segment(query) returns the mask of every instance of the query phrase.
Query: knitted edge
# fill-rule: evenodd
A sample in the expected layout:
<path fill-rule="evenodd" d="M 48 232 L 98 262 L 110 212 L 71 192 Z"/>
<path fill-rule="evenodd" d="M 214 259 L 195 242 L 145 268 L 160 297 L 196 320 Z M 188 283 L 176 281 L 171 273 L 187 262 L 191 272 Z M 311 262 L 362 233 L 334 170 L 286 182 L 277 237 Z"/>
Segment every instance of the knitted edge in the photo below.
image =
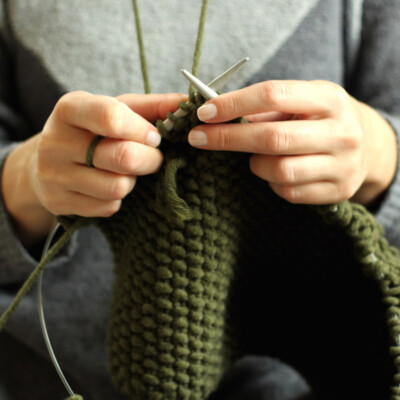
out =
<path fill-rule="evenodd" d="M 391 341 L 390 352 L 396 372 L 393 379 L 393 385 L 391 389 L 391 400 L 400 400 L 400 256 L 399 251 L 388 243 L 384 236 L 383 228 L 363 206 L 348 201 L 338 204 L 315 207 L 317 213 L 321 215 L 324 221 L 345 231 L 346 235 L 353 240 L 355 258 L 363 267 L 365 274 L 375 280 L 381 290 L 383 303 L 387 306 L 386 318 Z"/>

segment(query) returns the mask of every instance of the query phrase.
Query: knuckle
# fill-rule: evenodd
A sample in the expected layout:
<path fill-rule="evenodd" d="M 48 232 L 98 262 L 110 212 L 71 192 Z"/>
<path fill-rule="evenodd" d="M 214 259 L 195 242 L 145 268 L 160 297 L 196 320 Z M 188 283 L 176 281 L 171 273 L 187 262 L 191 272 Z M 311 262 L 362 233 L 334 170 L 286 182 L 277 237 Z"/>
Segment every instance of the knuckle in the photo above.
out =
<path fill-rule="evenodd" d="M 330 90 L 332 102 L 338 112 L 340 112 L 348 109 L 348 108 L 350 97 L 345 89 L 340 85 L 336 83 L 328 81 L 324 81 L 322 85 L 328 86 L 329 91 Z"/>
<path fill-rule="evenodd" d="M 363 170 L 362 165 L 362 159 L 358 157 L 352 157 L 351 159 L 347 160 L 345 170 L 345 181 L 353 185 L 357 182 Z"/>
<path fill-rule="evenodd" d="M 295 186 L 289 185 L 285 186 L 282 186 L 281 189 L 280 193 L 282 197 L 290 203 L 295 204 L 301 203 L 301 199 L 299 198 L 298 191 Z"/>
<path fill-rule="evenodd" d="M 240 115 L 239 108 L 239 104 L 237 103 L 238 99 L 233 95 L 226 95 L 228 96 L 224 96 L 224 101 L 219 102 L 218 105 L 219 115 L 228 116 L 233 117 L 231 116 L 236 116 Z"/>
<path fill-rule="evenodd" d="M 284 184 L 293 184 L 295 181 L 296 174 L 293 165 L 291 165 L 290 160 L 289 161 L 287 157 L 282 157 L 277 160 L 274 170 L 274 176 L 276 180 L 277 183 Z"/>
<path fill-rule="evenodd" d="M 107 132 L 111 135 L 117 135 L 119 131 L 122 124 L 123 111 L 121 104 L 117 101 L 110 101 L 109 103 L 105 104 L 103 109 L 101 119 L 102 117 L 102 124 Z"/>
<path fill-rule="evenodd" d="M 229 96 L 227 101 L 226 106 L 228 113 L 228 115 L 238 115 L 238 105 L 235 98 L 230 96 Z"/>
<path fill-rule="evenodd" d="M 347 128 L 347 133 L 343 136 L 342 141 L 342 146 L 347 149 L 350 150 L 355 150 L 359 149 L 362 145 L 363 139 L 363 133 L 360 128 L 356 127 L 352 127 L 348 129 Z"/>
<path fill-rule="evenodd" d="M 288 97 L 288 90 L 287 86 L 278 81 L 270 80 L 271 81 L 266 81 L 260 84 L 259 88 L 260 90 L 259 96 L 261 102 L 266 103 L 272 106 L 272 107 L 277 105 L 284 99 Z"/>
<path fill-rule="evenodd" d="M 139 157 L 138 156 L 134 146 L 130 146 L 128 142 L 124 141 L 118 143 L 115 149 L 112 162 L 117 164 L 124 171 L 129 172 L 133 170 L 137 167 Z"/>
<path fill-rule="evenodd" d="M 68 117 L 67 116 L 71 114 L 71 110 L 73 109 L 73 105 L 76 100 L 78 97 L 87 96 L 88 94 L 87 92 L 83 91 L 73 91 L 67 93 L 60 97 L 55 106 L 53 112 L 58 119 L 64 120 Z"/>
<path fill-rule="evenodd" d="M 57 186 L 60 180 L 60 175 L 53 166 L 49 163 L 47 159 L 43 157 L 38 157 L 38 158 L 34 166 L 34 173 L 38 183 L 41 185 L 45 185 L 47 184 L 53 186 Z"/>
<path fill-rule="evenodd" d="M 337 105 L 341 105 L 345 106 L 348 104 L 349 98 L 347 91 L 341 86 L 337 84 L 333 83 L 331 83 L 332 86 L 334 99 L 336 100 Z"/>
<path fill-rule="evenodd" d="M 265 144 L 270 151 L 274 154 L 281 154 L 286 152 L 291 149 L 292 139 L 292 132 L 288 130 L 289 129 L 278 124 L 276 124 L 270 130 L 269 134 L 264 135 L 266 143 Z"/>
<path fill-rule="evenodd" d="M 228 150 L 232 149 L 232 136 L 229 128 L 225 127 L 221 125 L 216 136 L 216 142 L 218 149 L 224 150 Z"/>
<path fill-rule="evenodd" d="M 40 157 L 46 157 L 53 154 L 55 148 L 60 146 L 60 138 L 55 136 L 52 130 L 48 129 L 46 124 L 42 132 L 38 136 L 36 148 L 37 156 Z"/>
<path fill-rule="evenodd" d="M 62 120 L 66 119 L 66 116 L 70 114 L 71 106 L 72 106 L 71 99 L 71 93 L 67 93 L 60 98 L 56 104 L 54 110 L 53 109 L 53 114 L 58 118 Z"/>
<path fill-rule="evenodd" d="M 248 135 L 245 142 L 251 143 L 251 152 L 258 154 L 269 154 L 271 151 L 271 128 L 266 124 L 259 124 L 259 129 L 253 134 Z"/>
<path fill-rule="evenodd" d="M 157 115 L 160 116 L 166 116 L 168 112 L 166 107 L 166 103 L 168 102 L 163 102 L 160 98 L 157 103 L 156 102 L 155 107 L 157 111 Z"/>
<path fill-rule="evenodd" d="M 39 157 L 35 163 L 33 172 L 36 180 L 42 187 L 46 186 L 50 187 L 54 191 L 59 189 L 63 187 L 68 187 L 70 183 L 70 179 L 69 175 L 65 173 L 63 166 L 56 165 L 50 160 L 44 157 Z"/>
<path fill-rule="evenodd" d="M 113 180 L 111 184 L 109 185 L 108 192 L 109 198 L 113 200 L 120 200 L 124 198 L 130 191 L 131 189 L 131 185 L 128 177 L 119 177 Z"/>
<path fill-rule="evenodd" d="M 101 216 L 104 217 L 109 217 L 113 215 L 119 211 L 122 203 L 121 200 L 116 200 L 108 202 L 107 202 L 102 211 Z"/>

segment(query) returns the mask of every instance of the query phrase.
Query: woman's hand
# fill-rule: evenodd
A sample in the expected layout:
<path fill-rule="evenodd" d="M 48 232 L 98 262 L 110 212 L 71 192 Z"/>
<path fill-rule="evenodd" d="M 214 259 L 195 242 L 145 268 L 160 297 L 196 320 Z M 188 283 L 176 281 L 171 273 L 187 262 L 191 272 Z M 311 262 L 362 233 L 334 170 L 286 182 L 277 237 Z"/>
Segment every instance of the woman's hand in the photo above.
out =
<path fill-rule="evenodd" d="M 164 118 L 168 112 L 176 110 L 184 96 L 180 94 L 156 95 L 123 95 L 117 98 L 90 94 L 86 92 L 72 92 L 65 95 L 59 100 L 40 134 L 21 144 L 7 158 L 3 172 L 2 190 L 6 206 L 14 221 L 18 231 L 26 244 L 46 235 L 54 221 L 54 216 L 71 214 L 89 217 L 104 217 L 112 215 L 120 208 L 121 201 L 134 187 L 137 176 L 151 174 L 158 170 L 163 160 L 162 154 L 157 148 L 161 138 L 156 128 L 148 121 Z M 91 142 L 96 135 L 104 136 L 95 149 L 93 159 L 94 168 L 87 168 L 86 163 L 86 153 Z"/>
<path fill-rule="evenodd" d="M 276 193 L 290 202 L 308 204 L 326 204 L 351 199 L 367 205 L 371 203 L 389 186 L 395 175 L 397 160 L 396 137 L 391 127 L 375 110 L 353 98 L 339 85 L 326 81 L 266 81 L 217 97 L 199 108 L 198 117 L 207 124 L 193 128 L 189 136 L 189 141 L 193 146 L 205 149 L 237 151 L 253 153 L 250 159 L 250 169 L 254 174 L 267 181 Z M 253 123 L 243 124 L 224 123 L 240 116 L 244 116 Z"/>

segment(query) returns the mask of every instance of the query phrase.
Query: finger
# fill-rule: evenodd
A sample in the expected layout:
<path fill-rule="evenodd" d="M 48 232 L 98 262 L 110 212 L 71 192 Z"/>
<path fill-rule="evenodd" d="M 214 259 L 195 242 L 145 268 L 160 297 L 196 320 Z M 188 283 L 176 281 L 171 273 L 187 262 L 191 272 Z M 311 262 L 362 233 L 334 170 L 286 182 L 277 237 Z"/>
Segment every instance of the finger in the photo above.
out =
<path fill-rule="evenodd" d="M 90 218 L 95 217 L 108 217 L 114 214 L 120 209 L 122 202 L 121 200 L 103 200 L 99 199 L 79 193 L 73 192 L 68 192 L 65 197 L 62 207 L 60 208 L 60 212 L 54 213 L 57 215 L 77 215 Z"/>
<path fill-rule="evenodd" d="M 169 93 L 167 94 L 150 94 L 146 95 L 138 94 L 126 94 L 116 97 L 119 101 L 125 104 L 132 110 L 140 115 L 144 118 L 150 121 L 154 121 L 158 119 L 165 119 L 168 113 L 176 111 L 178 109 L 181 102 L 187 101 L 188 97 L 186 95 L 178 93 Z"/>
<path fill-rule="evenodd" d="M 321 81 L 284 81 L 266 81 L 249 86 L 242 89 L 221 95 L 211 100 L 197 110 L 198 116 L 200 120 L 214 123 L 228 121 L 246 115 L 272 111 L 293 114 L 329 114 L 342 100 L 346 92 L 338 85 L 331 82 Z"/>
<path fill-rule="evenodd" d="M 120 174 L 134 175 L 138 176 L 151 174 L 159 170 L 163 161 L 163 156 L 160 150 L 136 142 L 124 140 L 119 140 L 106 138 L 98 143 L 93 156 L 93 164 L 96 168 L 105 170 Z M 82 154 L 82 159 L 86 156 Z"/>
<path fill-rule="evenodd" d="M 341 195 L 335 182 L 327 181 L 321 181 L 302 185 L 281 185 L 273 183 L 270 183 L 271 189 L 278 195 L 293 204 L 332 204 L 346 200 Z"/>
<path fill-rule="evenodd" d="M 331 152 L 335 146 L 339 145 L 334 143 L 337 139 L 335 122 L 329 118 L 325 120 L 288 121 L 240 124 L 206 124 L 197 126 L 189 133 L 188 140 L 192 146 L 212 150 L 222 150 L 277 155 L 307 154 Z"/>
<path fill-rule="evenodd" d="M 254 122 L 270 122 L 281 121 L 285 121 L 293 119 L 293 114 L 289 114 L 280 112 L 270 111 L 271 112 L 266 112 L 262 113 L 247 115 L 244 117 L 247 121 Z"/>
<path fill-rule="evenodd" d="M 163 159 L 162 153 L 158 149 L 139 143 L 127 140 L 105 138 L 99 142 L 94 150 L 92 161 L 93 165 L 97 168 L 120 174 L 133 175 L 146 175 L 156 172 L 161 166 Z M 94 137 L 92 133 L 78 128 L 70 127 L 62 142 L 58 142 L 58 146 L 54 146 L 49 154 L 50 157 L 58 162 L 62 160 L 66 162 L 71 162 L 84 165 L 86 164 L 86 154 L 90 144 Z"/>
<path fill-rule="evenodd" d="M 134 176 L 117 174 L 99 169 L 89 168 L 76 164 L 70 167 L 64 177 L 64 185 L 69 191 L 81 194 L 101 200 L 121 200 L 128 194 L 131 192 L 136 182 L 136 178 Z"/>
<path fill-rule="evenodd" d="M 94 95 L 84 92 L 72 92 L 64 96 L 59 101 L 55 109 L 55 113 L 63 123 L 75 127 L 87 130 L 95 134 L 121 139 L 126 139 L 148 144 L 154 146 L 158 145 L 161 139 L 155 127 L 149 122 L 133 111 L 125 104 L 112 97 L 98 95 Z"/>
<path fill-rule="evenodd" d="M 287 157 L 258 155 L 254 155 L 250 157 L 250 168 L 253 173 L 266 181 L 283 186 L 298 185 L 302 185 L 315 182 L 324 181 L 332 181 L 341 179 L 342 175 L 336 158 L 325 155 L 299 156 L 291 156 Z"/>

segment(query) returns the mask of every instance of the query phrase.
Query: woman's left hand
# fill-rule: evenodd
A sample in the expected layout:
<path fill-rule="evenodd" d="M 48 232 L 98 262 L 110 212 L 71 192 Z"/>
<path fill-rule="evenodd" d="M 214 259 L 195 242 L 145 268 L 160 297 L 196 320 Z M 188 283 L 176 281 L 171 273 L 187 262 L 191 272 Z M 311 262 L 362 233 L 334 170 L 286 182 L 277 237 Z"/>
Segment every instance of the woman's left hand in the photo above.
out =
<path fill-rule="evenodd" d="M 326 81 L 266 81 L 214 98 L 198 109 L 198 117 L 207 124 L 195 127 L 189 134 L 189 144 L 202 149 L 248 152 L 253 154 L 250 158 L 250 169 L 254 174 L 267 181 L 276 193 L 290 202 L 306 204 L 327 204 L 352 199 L 366 205 L 372 203 L 390 184 L 395 174 L 397 162 L 397 150 L 395 133 L 384 118 L 373 109 L 350 96 L 340 85 Z M 253 123 L 235 124 L 227 122 L 242 116 Z"/>

